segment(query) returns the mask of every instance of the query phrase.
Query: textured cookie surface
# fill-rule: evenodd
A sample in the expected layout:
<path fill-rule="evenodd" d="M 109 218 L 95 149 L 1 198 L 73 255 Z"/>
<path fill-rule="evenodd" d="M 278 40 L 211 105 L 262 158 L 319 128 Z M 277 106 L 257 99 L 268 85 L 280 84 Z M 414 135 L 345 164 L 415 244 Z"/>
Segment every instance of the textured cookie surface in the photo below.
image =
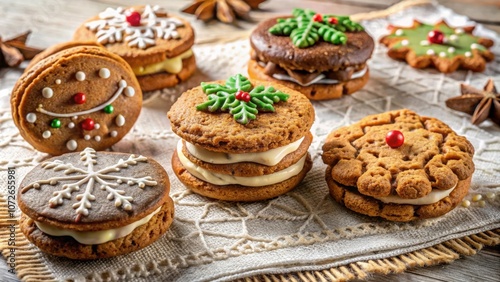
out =
<path fill-rule="evenodd" d="M 259 112 L 256 118 L 246 125 L 237 123 L 232 115 L 227 112 L 213 112 L 197 110 L 196 106 L 207 101 L 207 96 L 200 86 L 183 93 L 172 107 L 168 113 L 173 132 L 189 142 L 215 152 L 237 153 L 260 152 L 275 148 L 284 146 L 301 138 L 307 134 L 314 120 L 314 110 L 309 100 L 302 94 L 277 84 L 259 81 L 252 81 L 252 85 L 271 86 L 289 95 L 288 100 L 279 102 L 273 105 L 275 112 Z M 224 81 L 218 81 L 213 83 L 224 84 Z"/>
<path fill-rule="evenodd" d="M 323 147 L 323 162 L 328 165 L 327 173 L 330 189 L 338 191 L 343 189 L 337 187 L 348 187 L 357 193 L 365 196 L 378 205 L 386 205 L 372 197 L 381 197 L 396 196 L 402 199 L 419 199 L 434 191 L 463 188 L 464 183 L 470 183 L 470 178 L 475 169 L 472 160 L 474 149 L 466 138 L 458 135 L 442 122 L 434 118 L 422 117 L 409 110 L 400 110 L 366 117 L 357 123 L 350 126 L 340 128 L 330 133 Z M 400 130 L 404 136 L 404 143 L 400 148 L 390 148 L 385 141 L 386 134 L 391 130 Z M 461 192 L 462 198 L 467 193 Z"/>
<path fill-rule="evenodd" d="M 118 142 L 132 127 L 139 115 L 142 103 L 142 93 L 139 85 L 131 69 L 123 59 L 101 48 L 95 47 L 74 47 L 57 53 L 42 60 L 22 75 L 14 87 L 11 98 L 11 104 L 13 119 L 21 134 L 26 140 L 38 150 L 55 155 L 73 151 L 80 151 L 87 147 L 91 147 L 97 150 L 103 150 Z"/>
<path fill-rule="evenodd" d="M 480 72 L 485 70 L 486 62 L 494 60 L 494 54 L 487 49 L 493 45 L 493 41 L 489 39 L 473 36 L 472 33 L 474 27 L 457 28 L 451 28 L 444 22 L 439 22 L 434 25 L 430 25 L 415 21 L 412 27 L 402 27 L 390 26 L 391 34 L 381 38 L 379 41 L 389 47 L 388 54 L 392 59 L 406 60 L 409 65 L 416 68 L 434 67 L 441 72 L 446 73 L 452 72 L 460 68 Z M 429 36 L 430 32 L 434 32 L 433 36 Z"/>

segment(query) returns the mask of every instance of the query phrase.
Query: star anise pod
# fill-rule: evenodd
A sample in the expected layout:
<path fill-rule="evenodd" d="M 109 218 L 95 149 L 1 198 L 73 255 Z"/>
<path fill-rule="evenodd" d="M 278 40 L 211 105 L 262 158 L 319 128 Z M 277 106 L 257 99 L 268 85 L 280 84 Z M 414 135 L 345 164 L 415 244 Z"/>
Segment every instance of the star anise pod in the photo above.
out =
<path fill-rule="evenodd" d="M 182 10 L 183 12 L 196 15 L 197 19 L 207 21 L 215 17 L 219 20 L 225 23 L 233 23 L 237 17 L 244 19 L 249 19 L 249 10 L 258 8 L 259 4 L 266 0 L 195 0 L 192 4 Z"/>
<path fill-rule="evenodd" d="M 478 89 L 466 84 L 461 84 L 461 96 L 451 98 L 446 100 L 446 104 L 449 108 L 470 114 L 472 116 L 471 123 L 478 125 L 489 117 L 496 123 L 500 125 L 500 95 L 497 90 L 492 79 L 489 79 L 483 90 Z"/>
<path fill-rule="evenodd" d="M 27 46 L 26 47 L 26 43 L 28 36 L 32 32 L 28 31 L 3 42 L 0 36 L 0 68 L 9 67 L 16 67 L 20 65 L 22 61 L 31 59 L 43 50 Z"/>

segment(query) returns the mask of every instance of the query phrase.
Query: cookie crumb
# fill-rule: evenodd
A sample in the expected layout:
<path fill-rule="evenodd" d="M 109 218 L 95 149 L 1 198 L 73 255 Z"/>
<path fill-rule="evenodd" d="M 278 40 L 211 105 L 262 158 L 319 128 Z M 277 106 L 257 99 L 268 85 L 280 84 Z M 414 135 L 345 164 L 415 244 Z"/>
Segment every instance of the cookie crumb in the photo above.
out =
<path fill-rule="evenodd" d="M 470 202 L 469 200 L 463 200 L 461 204 L 462 206 L 467 208 L 468 207 L 469 207 L 471 203 Z"/>
<path fill-rule="evenodd" d="M 481 194 L 477 194 L 473 196 L 472 199 L 473 202 L 477 202 L 481 200 L 482 200 L 482 196 Z"/>
<path fill-rule="evenodd" d="M 496 193 L 490 192 L 486 194 L 486 197 L 489 199 L 494 199 L 496 195 L 494 194 Z"/>
<path fill-rule="evenodd" d="M 479 206 L 481 207 L 485 207 L 486 206 L 486 202 L 483 200 L 482 200 L 478 202 Z"/>

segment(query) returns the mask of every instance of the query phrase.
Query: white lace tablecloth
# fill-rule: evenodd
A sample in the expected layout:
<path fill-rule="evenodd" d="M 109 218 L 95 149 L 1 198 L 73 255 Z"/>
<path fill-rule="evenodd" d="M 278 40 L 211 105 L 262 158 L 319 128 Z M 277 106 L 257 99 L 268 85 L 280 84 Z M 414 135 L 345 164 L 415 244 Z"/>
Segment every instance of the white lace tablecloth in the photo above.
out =
<path fill-rule="evenodd" d="M 500 89 L 500 36 L 478 26 L 476 32 L 494 39 L 496 43 L 492 50 L 496 56 L 483 74 L 461 71 L 445 75 L 431 69 L 417 70 L 387 57 L 384 46 L 377 45 L 369 64 L 371 77 L 365 88 L 351 96 L 337 100 L 313 102 L 316 112 L 316 120 L 312 130 L 314 141 L 309 151 L 314 159 L 314 166 L 305 179 L 295 190 L 272 200 L 250 203 L 233 203 L 211 200 L 192 193 L 177 180 L 171 168 L 170 160 L 178 138 L 171 131 L 166 114 L 170 106 L 183 91 L 204 81 L 223 79 L 236 73 L 246 73 L 246 62 L 249 55 L 249 45 L 246 40 L 226 44 L 194 46 L 199 70 L 190 81 L 172 89 L 148 93 L 142 113 L 134 128 L 123 140 L 112 147 L 113 151 L 128 152 L 153 157 L 164 166 L 170 176 L 172 189 L 171 194 L 175 202 L 175 220 L 166 235 L 147 248 L 127 255 L 105 260 L 87 261 L 72 261 L 39 253 L 37 258 L 56 280 L 88 280 L 162 281 L 223 281 L 260 274 L 323 269 L 360 261 L 390 257 L 428 247 L 452 239 L 500 227 L 500 196 L 486 198 L 490 192 L 500 194 L 500 127 L 489 120 L 477 126 L 471 124 L 470 116 L 447 108 L 443 102 L 448 98 L 460 95 L 459 84 L 463 81 L 481 89 L 490 76 Z M 476 168 L 467 200 L 479 193 L 487 204 L 482 208 L 476 201 L 468 208 L 460 206 L 446 215 L 439 218 L 408 223 L 395 223 L 359 215 L 345 209 L 330 198 L 324 178 L 325 167 L 321 160 L 321 147 L 327 134 L 334 129 L 357 121 L 364 116 L 407 107 L 420 114 L 441 119 L 462 135 L 466 135 L 477 150 L 474 159 Z M 35 150 L 20 136 L 11 119 L 8 91 L 2 91 L 0 97 L 0 166 L 2 183 L 6 179 L 8 167 L 15 167 L 18 181 L 34 166 L 48 156 Z M 387 24 L 411 23 L 414 17 L 431 23 L 443 17 L 453 25 L 468 24 L 467 19 L 439 6 L 418 6 L 392 15 L 387 18 L 371 20 L 362 23 L 376 40 L 385 32 Z M 6 187 L 2 184 L 0 192 L 6 194 Z"/>

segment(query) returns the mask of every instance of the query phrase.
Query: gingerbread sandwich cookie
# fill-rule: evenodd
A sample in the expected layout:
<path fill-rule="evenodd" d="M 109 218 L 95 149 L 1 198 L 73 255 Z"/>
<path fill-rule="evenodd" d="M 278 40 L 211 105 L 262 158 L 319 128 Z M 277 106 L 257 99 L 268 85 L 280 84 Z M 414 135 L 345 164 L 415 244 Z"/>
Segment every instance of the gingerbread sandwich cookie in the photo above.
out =
<path fill-rule="evenodd" d="M 248 65 L 248 71 L 250 78 L 275 82 L 286 86 L 302 93 L 311 100 L 321 100 L 339 98 L 343 95 L 354 93 L 363 87 L 368 82 L 369 74 L 366 62 L 370 58 L 374 48 L 374 41 L 361 25 L 350 20 L 349 16 L 341 16 L 326 14 L 320 14 L 310 10 L 294 9 L 293 16 L 289 17 L 270 19 L 259 24 L 250 36 L 251 52 L 251 58 Z"/>
<path fill-rule="evenodd" d="M 173 219 L 174 209 L 173 202 L 169 195 L 170 184 L 168 176 L 162 166 L 152 159 L 143 156 L 108 152 L 97 152 L 93 149 L 87 148 L 81 152 L 65 154 L 45 161 L 29 172 L 23 180 L 18 191 L 18 202 L 21 212 L 20 229 L 29 241 L 48 254 L 81 260 L 106 258 L 125 254 L 142 248 L 154 242 L 167 231 Z"/>
<path fill-rule="evenodd" d="M 101 44 L 110 51 L 122 57 L 132 68 L 140 84 L 143 91 L 150 91 L 174 86 L 190 77 L 196 69 L 196 61 L 191 47 L 194 43 L 194 32 L 191 26 L 186 20 L 169 14 L 162 8 L 158 6 L 146 5 L 142 6 L 109 8 L 83 23 L 75 32 L 74 40 L 94 40 Z"/>
<path fill-rule="evenodd" d="M 327 164 L 326 179 L 331 195 L 335 200 L 349 209 L 365 215 L 384 218 L 388 220 L 405 222 L 420 219 L 437 217 L 445 214 L 457 206 L 468 192 L 474 170 L 473 156 L 474 148 L 466 138 L 458 135 L 444 123 L 434 118 L 420 116 L 409 110 L 399 110 L 368 116 L 353 125 L 340 128 L 329 134 L 323 147 L 323 162 Z"/>
<path fill-rule="evenodd" d="M 196 193 L 212 198 L 231 201 L 255 201 L 273 198 L 289 191 L 300 183 L 311 168 L 312 163 L 308 150 L 313 138 L 309 131 L 314 120 L 314 110 L 309 100 L 302 94 L 277 84 L 250 80 L 241 75 L 235 75 L 224 81 L 205 83 L 182 94 L 168 113 L 173 132 L 182 137 L 172 158 L 172 166 L 176 175 L 185 186 Z"/>
<path fill-rule="evenodd" d="M 142 103 L 142 93 L 136 78 L 127 63 L 119 57 L 99 47 L 75 47 L 57 53 L 42 60 L 33 66 L 29 71 L 24 73 L 13 88 L 11 99 L 11 106 L 13 119 L 23 138 L 36 149 L 40 151 L 55 155 L 73 151 L 80 151 L 87 147 L 91 147 L 97 150 L 104 150 L 119 141 L 132 127 L 140 114 Z"/>

